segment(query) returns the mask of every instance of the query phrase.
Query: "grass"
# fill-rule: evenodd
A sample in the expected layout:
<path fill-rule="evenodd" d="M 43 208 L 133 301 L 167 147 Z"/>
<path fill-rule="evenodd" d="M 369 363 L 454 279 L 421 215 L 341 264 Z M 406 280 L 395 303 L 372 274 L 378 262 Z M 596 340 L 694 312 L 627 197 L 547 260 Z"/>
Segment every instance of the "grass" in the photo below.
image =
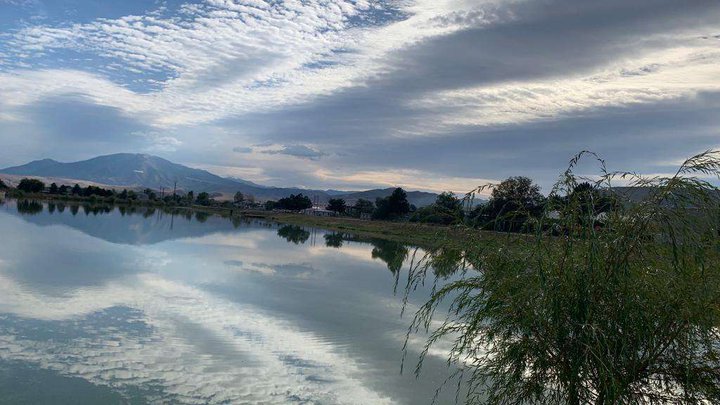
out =
<path fill-rule="evenodd" d="M 468 238 L 479 239 L 494 239 L 501 235 L 494 232 L 481 231 L 465 227 L 422 224 L 403 222 L 377 221 L 363 220 L 345 217 L 320 217 L 291 213 L 259 212 L 258 215 L 278 222 L 304 226 L 312 226 L 357 235 L 362 237 L 379 238 L 406 243 L 422 247 L 435 247 L 451 245 L 458 248 L 464 246 Z"/>

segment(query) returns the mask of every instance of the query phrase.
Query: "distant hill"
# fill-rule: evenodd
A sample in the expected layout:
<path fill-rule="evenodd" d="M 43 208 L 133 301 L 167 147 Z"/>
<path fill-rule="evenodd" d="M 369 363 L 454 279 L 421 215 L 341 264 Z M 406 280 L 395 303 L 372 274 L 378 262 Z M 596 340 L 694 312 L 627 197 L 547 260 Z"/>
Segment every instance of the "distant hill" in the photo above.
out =
<path fill-rule="evenodd" d="M 388 188 L 384 189 L 375 189 L 371 190 L 354 192 L 343 194 L 335 194 L 333 198 L 343 198 L 349 203 L 353 203 L 359 199 L 366 199 L 374 202 L 376 198 L 380 198 L 388 196 L 396 189 L 394 188 Z M 419 191 L 407 191 L 406 189 L 408 201 L 418 207 L 429 205 L 435 202 L 438 194 Z"/>
<path fill-rule="evenodd" d="M 70 184 L 74 180 L 115 187 L 138 188 L 171 191 L 176 183 L 179 190 L 200 192 L 219 193 L 229 198 L 237 191 L 255 196 L 259 200 L 278 199 L 293 194 L 302 193 L 321 203 L 325 203 L 329 198 L 337 197 L 346 199 L 349 203 L 353 203 L 361 197 L 373 201 L 378 197 L 384 197 L 391 194 L 392 188 L 353 192 L 346 192 L 335 190 L 316 190 L 288 187 L 270 187 L 261 185 L 242 179 L 221 177 L 204 170 L 191 168 L 156 156 L 141 154 L 118 153 L 70 163 L 64 163 L 49 159 L 33 161 L 24 165 L 12 167 L 0 170 L 0 174 L 15 176 L 29 176 L 50 179 L 62 179 Z M 417 191 L 408 191 L 408 201 L 418 207 L 430 204 L 436 199 L 436 194 Z"/>
<path fill-rule="evenodd" d="M 48 159 L 34 161 L 24 165 L 0 170 L 4 174 L 62 178 L 83 180 L 115 186 L 121 186 L 138 188 L 167 189 L 172 189 L 176 180 L 179 189 L 202 191 L 214 191 L 227 190 L 237 186 L 237 182 L 215 175 L 203 170 L 194 169 L 154 156 L 142 154 L 130 154 L 122 153 L 93 158 L 88 160 L 70 163 L 63 163 Z"/>

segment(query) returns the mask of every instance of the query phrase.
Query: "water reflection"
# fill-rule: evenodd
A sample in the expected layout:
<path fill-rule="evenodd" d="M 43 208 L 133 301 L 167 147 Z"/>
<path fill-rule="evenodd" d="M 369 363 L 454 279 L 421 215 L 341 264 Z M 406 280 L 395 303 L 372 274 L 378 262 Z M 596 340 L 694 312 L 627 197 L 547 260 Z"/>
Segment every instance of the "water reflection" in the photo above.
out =
<path fill-rule="evenodd" d="M 9 201 L 0 207 L 0 227 L 7 236 L 0 245 L 0 380 L 0 388 L 9 386 L 1 370 L 9 364 L 45 382 L 72 381 L 74 398 L 85 398 L 84 403 L 141 402 L 217 403 L 429 403 L 436 387 L 449 375 L 442 352 L 428 361 L 422 379 L 399 374 L 402 344 L 408 320 L 399 317 L 403 300 L 393 294 L 393 280 L 406 270 L 413 247 L 379 239 L 365 240 L 349 235 L 261 221 L 140 208 Z M 7 391 L 11 398 L 33 402 L 33 394 L 20 387 Z M 451 263 L 456 255 L 448 253 L 437 263 Z"/>
<path fill-rule="evenodd" d="M 310 237 L 310 232 L 299 226 L 293 225 L 284 225 L 278 229 L 277 234 L 279 236 L 286 239 L 289 242 L 296 244 L 304 244 Z"/>

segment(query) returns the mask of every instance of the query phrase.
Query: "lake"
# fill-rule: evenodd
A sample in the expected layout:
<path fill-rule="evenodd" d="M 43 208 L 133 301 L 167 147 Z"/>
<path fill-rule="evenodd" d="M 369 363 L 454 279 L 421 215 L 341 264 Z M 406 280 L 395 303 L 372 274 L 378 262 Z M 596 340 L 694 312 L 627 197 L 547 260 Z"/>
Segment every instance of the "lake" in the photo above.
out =
<path fill-rule="evenodd" d="M 198 213 L 175 215 L 152 209 L 103 208 L 5 200 L 0 207 L 0 403 L 215 403 L 430 404 L 435 391 L 450 374 L 442 349 L 430 352 L 419 380 L 412 373 L 424 339 L 412 337 L 405 372 L 400 373 L 403 341 L 414 312 L 429 296 L 430 286 L 422 286 L 410 295 L 405 315 L 401 316 L 405 279 L 414 248 L 382 239 L 364 240 L 322 230 L 251 220 L 235 220 Z M 455 388 L 448 387 L 438 402 L 452 402 Z"/>

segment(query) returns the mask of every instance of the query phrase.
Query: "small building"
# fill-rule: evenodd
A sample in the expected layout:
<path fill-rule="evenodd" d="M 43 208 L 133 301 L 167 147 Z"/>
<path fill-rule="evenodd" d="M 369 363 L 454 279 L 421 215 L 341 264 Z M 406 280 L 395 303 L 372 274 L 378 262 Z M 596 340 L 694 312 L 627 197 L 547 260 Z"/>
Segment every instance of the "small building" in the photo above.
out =
<path fill-rule="evenodd" d="M 312 208 L 305 209 L 301 211 L 302 214 L 307 215 L 317 216 L 324 217 L 329 217 L 338 216 L 337 212 L 328 210 L 323 208 L 316 207 L 312 207 Z"/>

